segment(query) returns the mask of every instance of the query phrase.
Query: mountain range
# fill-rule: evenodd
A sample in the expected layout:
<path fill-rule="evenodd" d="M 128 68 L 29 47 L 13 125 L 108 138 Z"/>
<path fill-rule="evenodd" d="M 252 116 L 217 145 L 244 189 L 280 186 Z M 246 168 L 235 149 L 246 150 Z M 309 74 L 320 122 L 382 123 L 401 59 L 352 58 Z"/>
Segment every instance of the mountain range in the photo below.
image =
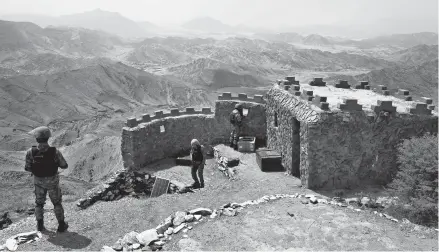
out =
<path fill-rule="evenodd" d="M 0 21 L 0 151 L 24 151 L 35 141 L 27 133 L 34 127 L 44 124 L 56 129 L 51 143 L 66 148 L 75 168 L 72 172 L 76 177 L 86 180 L 99 179 L 103 173 L 97 171 L 109 166 L 105 155 L 101 157 L 103 149 L 93 150 L 102 143 L 117 146 L 120 141 L 120 131 L 127 117 L 150 113 L 160 109 L 213 106 L 217 93 L 225 91 L 242 92 L 263 94 L 275 79 L 290 75 L 298 75 L 301 82 L 307 82 L 315 76 L 323 76 L 329 84 L 344 78 L 350 81 L 369 80 L 373 86 L 380 84 L 388 85 L 391 89 L 406 88 L 416 97 L 437 95 L 437 59 L 438 55 L 437 34 L 424 33 L 387 36 L 362 40 L 350 40 L 313 34 L 304 36 L 297 33 L 256 33 L 251 36 L 230 36 L 222 39 L 210 38 L 191 38 L 179 36 L 158 36 L 133 40 L 116 35 L 110 30 L 105 31 L 105 24 L 97 24 L 91 29 L 81 27 L 51 26 L 44 28 L 30 22 Z M 0 156 L 5 163 L 9 162 L 8 155 L 0 152 Z M 196 23 L 186 23 L 186 29 L 195 29 Z M 121 26 L 132 26 L 132 22 L 121 22 Z M 217 23 L 217 31 L 228 28 Z M 79 158 L 77 153 L 88 153 L 87 157 Z M 124 30 L 128 33 L 136 33 L 136 28 Z M 151 25 L 145 22 L 144 28 Z M 109 17 L 119 16 L 113 13 Z"/>
<path fill-rule="evenodd" d="M 96 9 L 88 11 L 68 15 L 54 16 L 49 16 L 30 14 L 14 14 L 0 16 L 0 19 L 19 22 L 32 22 L 42 27 L 55 26 L 79 27 L 88 29 L 99 30 L 129 38 L 138 38 L 174 34 L 184 35 L 206 33 L 212 36 L 215 34 L 242 35 L 247 35 L 257 33 L 269 33 L 271 34 L 295 32 L 308 35 L 317 34 L 328 36 L 336 36 L 356 38 L 360 38 L 382 36 L 386 37 L 390 34 L 411 34 L 423 32 L 436 33 L 438 29 L 437 20 L 432 20 L 427 23 L 416 20 L 385 20 L 367 25 L 354 24 L 344 25 L 318 25 L 296 26 L 282 26 L 269 28 L 255 27 L 251 27 L 243 24 L 237 25 L 232 25 L 226 24 L 219 20 L 207 16 L 195 18 L 184 23 L 168 26 L 160 26 L 147 21 L 134 21 L 116 12 L 105 11 L 100 9 Z M 398 38 L 391 38 L 392 41 Z"/>

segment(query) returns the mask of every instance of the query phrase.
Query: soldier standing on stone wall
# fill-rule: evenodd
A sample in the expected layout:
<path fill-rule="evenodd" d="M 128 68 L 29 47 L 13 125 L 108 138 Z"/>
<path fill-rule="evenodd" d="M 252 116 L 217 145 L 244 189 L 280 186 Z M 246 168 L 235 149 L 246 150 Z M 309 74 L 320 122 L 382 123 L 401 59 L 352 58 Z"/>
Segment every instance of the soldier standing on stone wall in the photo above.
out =
<path fill-rule="evenodd" d="M 64 210 L 62 204 L 62 196 L 59 183 L 58 167 L 64 169 L 68 168 L 68 165 L 63 156 L 55 147 L 49 147 L 48 140 L 51 136 L 50 129 L 44 126 L 32 130 L 39 146 L 31 146 L 33 147 L 26 152 L 26 159 L 25 170 L 31 172 L 34 176 L 34 181 L 36 201 L 35 214 L 37 222 L 37 230 L 41 231 L 45 230 L 44 223 L 44 206 L 46 201 L 47 191 L 51 201 L 54 206 L 54 212 L 59 224 L 57 231 L 62 233 L 68 229 L 68 225 L 64 220 Z"/>
<path fill-rule="evenodd" d="M 233 127 L 233 131 L 231 132 L 230 139 L 230 147 L 234 148 L 236 151 L 238 148 L 238 141 L 240 136 L 242 123 L 243 117 L 243 107 L 242 103 L 235 104 L 235 108 L 231 113 L 229 117 L 231 123 Z"/>

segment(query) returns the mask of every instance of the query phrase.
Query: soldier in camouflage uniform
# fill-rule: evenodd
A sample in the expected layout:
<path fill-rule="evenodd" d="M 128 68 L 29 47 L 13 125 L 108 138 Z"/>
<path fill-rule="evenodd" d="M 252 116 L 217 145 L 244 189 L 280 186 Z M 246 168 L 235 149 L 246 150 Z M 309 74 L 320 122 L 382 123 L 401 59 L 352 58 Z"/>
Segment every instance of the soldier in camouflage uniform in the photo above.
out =
<path fill-rule="evenodd" d="M 235 109 L 231 112 L 230 117 L 230 121 L 233 126 L 233 131 L 231 132 L 230 139 L 230 147 L 234 148 L 236 151 L 238 147 L 238 142 L 241 131 L 242 122 L 243 118 L 243 104 L 239 103 L 235 105 Z"/>
<path fill-rule="evenodd" d="M 35 216 L 37 221 L 37 230 L 41 231 L 45 230 L 44 223 L 44 207 L 46 200 L 47 192 L 54 207 L 54 211 L 59 224 L 57 231 L 62 232 L 67 231 L 68 225 L 64 220 L 64 210 L 62 204 L 62 196 L 59 184 L 58 168 L 67 169 L 68 165 L 63 156 L 55 147 L 50 147 L 47 140 L 52 136 L 48 127 L 43 126 L 32 130 L 39 146 L 33 146 L 26 152 L 26 159 L 25 170 L 31 172 L 34 177 L 35 194 L 36 198 Z"/>

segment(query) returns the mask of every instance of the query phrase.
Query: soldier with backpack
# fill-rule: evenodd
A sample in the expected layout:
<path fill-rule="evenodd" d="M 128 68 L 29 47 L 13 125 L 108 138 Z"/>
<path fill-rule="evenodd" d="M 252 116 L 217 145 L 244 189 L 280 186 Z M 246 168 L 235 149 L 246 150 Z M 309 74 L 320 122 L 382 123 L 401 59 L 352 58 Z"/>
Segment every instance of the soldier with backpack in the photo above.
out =
<path fill-rule="evenodd" d="M 44 207 L 46 200 L 47 192 L 49 197 L 54 206 L 54 212 L 59 224 L 57 231 L 62 233 L 68 229 L 68 225 L 64 220 L 64 210 L 62 204 L 62 196 L 59 184 L 58 168 L 67 169 L 68 165 L 63 156 L 55 147 L 49 147 L 48 140 L 51 136 L 50 128 L 43 126 L 32 130 L 39 146 L 33 146 L 27 151 L 26 156 L 25 170 L 31 172 L 34 177 L 35 194 L 36 198 L 35 216 L 37 221 L 37 231 L 45 231 L 44 222 Z"/>
<path fill-rule="evenodd" d="M 238 142 L 241 131 L 242 122 L 243 118 L 243 107 L 242 103 L 239 103 L 235 105 L 235 109 L 230 113 L 229 117 L 230 123 L 231 123 L 233 127 L 233 131 L 231 132 L 230 139 L 230 147 L 234 148 L 236 151 L 238 147 Z"/>
<path fill-rule="evenodd" d="M 192 168 L 191 172 L 194 182 L 192 186 L 194 188 L 204 188 L 204 179 L 203 174 L 205 162 L 205 156 L 203 152 L 203 147 L 196 138 L 191 141 L 191 150 Z M 197 178 L 197 174 L 198 172 L 198 176 Z"/>

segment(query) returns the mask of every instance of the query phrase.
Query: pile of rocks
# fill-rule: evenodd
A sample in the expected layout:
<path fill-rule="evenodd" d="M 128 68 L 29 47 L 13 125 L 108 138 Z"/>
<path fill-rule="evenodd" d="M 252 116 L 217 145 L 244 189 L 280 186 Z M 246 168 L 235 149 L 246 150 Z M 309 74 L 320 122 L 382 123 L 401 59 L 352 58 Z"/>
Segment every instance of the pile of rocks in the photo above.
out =
<path fill-rule="evenodd" d="M 226 157 L 220 152 L 218 148 L 213 147 L 214 158 L 216 159 L 217 163 L 217 168 L 227 177 L 232 180 L 233 180 L 236 173 L 236 169 L 232 167 L 239 165 L 239 158 L 230 158 Z"/>
<path fill-rule="evenodd" d="M 172 236 L 181 232 L 184 233 L 183 238 L 189 237 L 186 233 L 197 224 L 209 218 L 213 219 L 222 215 L 229 217 L 235 216 L 245 208 L 251 205 L 256 205 L 284 198 L 299 198 L 303 204 L 327 204 L 344 207 L 351 208 L 356 211 L 361 211 L 361 209 L 356 209 L 351 205 L 347 205 L 345 199 L 335 197 L 331 199 L 320 197 L 310 194 L 301 194 L 297 193 L 293 195 L 285 194 L 266 195 L 256 200 L 250 200 L 240 203 L 228 203 L 223 205 L 217 209 L 212 210 L 208 208 L 199 208 L 188 211 L 179 211 L 169 216 L 155 228 L 139 233 L 133 231 L 127 234 L 116 242 L 112 247 L 104 246 L 101 251 L 134 251 L 161 250 L 167 241 L 171 240 Z M 398 220 L 389 215 L 374 211 L 374 213 L 393 221 L 398 222 Z M 293 213 L 287 213 L 291 216 L 295 216 Z M 408 222 L 405 218 L 403 222 Z"/>
<path fill-rule="evenodd" d="M 0 218 L 0 230 L 7 228 L 8 226 L 12 224 L 12 222 L 8 215 L 8 212 L 4 213 Z"/>
<path fill-rule="evenodd" d="M 90 190 L 86 193 L 86 197 L 81 199 L 77 202 L 77 206 L 84 209 L 99 201 L 110 201 L 117 200 L 125 196 L 140 197 L 150 197 L 153 186 L 156 178 L 147 173 L 142 173 L 134 171 L 127 171 L 125 168 L 116 172 L 104 183 Z M 168 193 L 176 193 L 180 192 L 180 188 L 174 183 L 170 183 L 168 190 Z"/>
<path fill-rule="evenodd" d="M 319 198 L 311 194 L 305 195 L 299 195 L 299 198 L 305 197 L 300 201 L 304 204 L 310 203 L 315 204 L 319 203 L 332 205 L 341 207 L 345 207 L 354 211 L 359 212 L 363 210 L 361 208 L 381 208 L 382 209 L 389 205 L 394 203 L 397 198 L 395 197 L 391 198 L 385 197 L 379 197 L 376 201 L 372 200 L 368 197 L 356 198 L 346 198 L 346 199 L 339 197 L 334 197 L 330 200 Z M 399 222 L 397 219 L 387 214 L 378 212 L 379 211 L 373 211 L 373 213 L 379 215 L 380 217 L 384 217 L 395 222 Z M 360 208 L 355 208 L 357 207 L 362 207 Z"/>
<path fill-rule="evenodd" d="M 112 247 L 104 246 L 101 251 L 124 251 L 161 250 L 166 241 L 171 240 L 171 236 L 180 232 L 186 233 L 207 216 L 213 216 L 213 210 L 206 208 L 198 208 L 188 211 L 178 211 L 168 217 L 155 228 L 144 231 L 140 233 L 133 231 L 127 234 L 116 242 Z"/>
<path fill-rule="evenodd" d="M 240 203 L 228 203 L 222 206 L 218 209 L 212 210 L 208 208 L 198 208 L 188 211 L 179 211 L 169 216 L 156 227 L 157 228 L 147 230 L 141 233 L 133 232 L 127 233 L 124 237 L 118 240 L 112 247 L 104 246 L 101 251 L 130 251 L 161 250 L 167 241 L 171 240 L 172 236 L 181 232 L 184 238 L 188 237 L 187 232 L 193 229 L 194 226 L 207 218 L 208 215 L 211 220 L 222 215 L 229 217 L 235 216 L 247 206 L 250 205 L 255 205 L 286 197 L 289 196 L 285 194 L 264 196 L 257 200 L 251 200 Z"/>

